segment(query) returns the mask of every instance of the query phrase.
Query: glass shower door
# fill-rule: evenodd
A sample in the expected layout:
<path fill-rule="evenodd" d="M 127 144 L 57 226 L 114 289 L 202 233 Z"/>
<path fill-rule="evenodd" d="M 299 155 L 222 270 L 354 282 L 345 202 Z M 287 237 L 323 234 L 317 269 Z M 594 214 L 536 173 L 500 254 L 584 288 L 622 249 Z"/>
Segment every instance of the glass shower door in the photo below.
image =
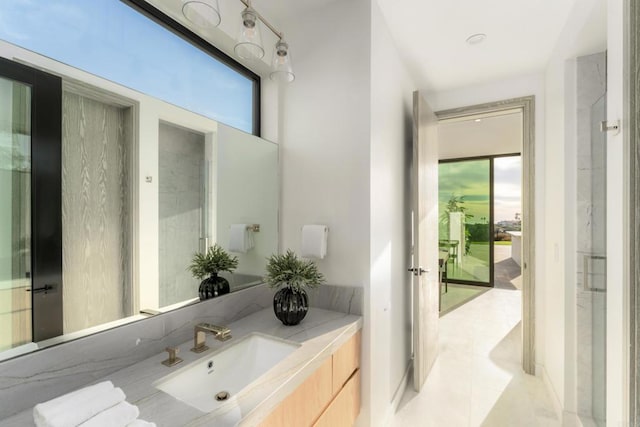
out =
<path fill-rule="evenodd" d="M 195 253 L 204 251 L 208 239 L 209 211 L 209 200 L 208 169 L 206 165 L 206 146 L 205 135 L 197 132 L 163 122 L 159 128 L 159 308 L 196 298 L 199 280 L 195 279 L 188 268 Z"/>
<path fill-rule="evenodd" d="M 600 123 L 606 120 L 606 76 L 599 71 L 606 69 L 606 58 L 604 53 L 577 58 L 577 144 L 576 148 L 577 162 L 577 184 L 576 275 L 576 330 L 577 350 L 576 359 L 577 412 L 583 426 L 606 426 L 606 303 L 607 291 L 606 274 L 607 264 L 606 241 L 606 174 L 606 134 L 600 130 Z"/>
<path fill-rule="evenodd" d="M 0 351 L 6 350 L 32 342 L 32 320 L 31 291 L 31 87 L 22 83 L 0 77 Z"/>
<path fill-rule="evenodd" d="M 603 95 L 591 108 L 592 127 L 591 138 L 591 198 L 592 220 L 590 239 L 591 251 L 583 256 L 583 291 L 590 295 L 591 315 L 591 379 L 592 387 L 591 398 L 592 416 L 596 425 L 605 427 L 606 421 L 606 259 L 606 134 L 600 131 L 599 124 L 606 119 L 606 95 Z"/>

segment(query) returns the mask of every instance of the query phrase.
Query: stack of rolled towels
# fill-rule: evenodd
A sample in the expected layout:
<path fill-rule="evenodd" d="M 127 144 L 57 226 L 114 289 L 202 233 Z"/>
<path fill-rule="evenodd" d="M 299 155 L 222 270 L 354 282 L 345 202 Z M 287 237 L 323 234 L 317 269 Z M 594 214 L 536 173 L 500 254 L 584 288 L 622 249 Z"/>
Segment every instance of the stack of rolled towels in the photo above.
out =
<path fill-rule="evenodd" d="M 34 420 L 37 427 L 155 427 L 156 424 L 137 419 L 139 415 L 139 408 L 125 401 L 126 397 L 122 389 L 114 387 L 112 381 L 105 381 L 64 395 L 43 403 L 34 406 Z"/>

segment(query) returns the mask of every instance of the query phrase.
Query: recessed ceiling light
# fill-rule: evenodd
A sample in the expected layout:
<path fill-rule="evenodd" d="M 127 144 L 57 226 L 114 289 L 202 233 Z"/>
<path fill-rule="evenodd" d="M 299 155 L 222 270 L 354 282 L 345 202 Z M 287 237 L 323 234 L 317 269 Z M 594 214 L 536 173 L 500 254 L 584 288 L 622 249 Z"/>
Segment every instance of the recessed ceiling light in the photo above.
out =
<path fill-rule="evenodd" d="M 487 37 L 487 35 L 483 33 L 479 33 L 469 36 L 466 40 L 466 42 L 471 45 L 479 44 L 480 43 L 484 41 Z"/>
<path fill-rule="evenodd" d="M 482 121 L 482 119 L 478 119 L 480 118 L 473 120 L 477 123 Z"/>

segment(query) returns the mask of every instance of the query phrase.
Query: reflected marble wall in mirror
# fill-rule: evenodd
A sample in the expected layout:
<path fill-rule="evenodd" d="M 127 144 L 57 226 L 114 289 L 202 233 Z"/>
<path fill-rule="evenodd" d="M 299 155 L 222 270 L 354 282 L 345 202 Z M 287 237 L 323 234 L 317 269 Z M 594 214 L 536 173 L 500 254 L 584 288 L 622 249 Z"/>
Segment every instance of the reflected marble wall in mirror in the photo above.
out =
<path fill-rule="evenodd" d="M 267 257 L 278 250 L 279 171 L 277 145 L 169 103 L 0 40 L 0 58 L 21 58 L 22 65 L 10 60 L 0 71 L 1 93 L 0 112 L 0 197 L 7 199 L 0 208 L 0 360 L 146 317 L 140 311 L 151 313 L 166 311 L 198 301 L 198 280 L 187 270 L 194 254 L 216 243 L 240 260 L 235 274 L 226 274 L 232 292 L 261 282 Z M 60 77 L 60 91 L 61 134 L 57 142 L 61 160 L 49 165 L 60 170 L 60 207 L 51 206 L 50 214 L 59 208 L 61 235 L 60 272 L 62 279 L 37 297 L 59 305 L 51 316 L 32 301 L 36 284 L 31 265 L 38 253 L 31 250 L 32 237 L 43 230 L 31 229 L 30 182 L 41 172 L 31 165 L 31 133 L 29 112 L 33 98 L 27 86 L 6 76 L 12 66 L 25 67 Z M 231 228 L 236 224 L 258 224 L 259 231 L 251 231 L 252 248 L 233 252 Z M 35 331 L 47 332 L 39 338 Z"/>

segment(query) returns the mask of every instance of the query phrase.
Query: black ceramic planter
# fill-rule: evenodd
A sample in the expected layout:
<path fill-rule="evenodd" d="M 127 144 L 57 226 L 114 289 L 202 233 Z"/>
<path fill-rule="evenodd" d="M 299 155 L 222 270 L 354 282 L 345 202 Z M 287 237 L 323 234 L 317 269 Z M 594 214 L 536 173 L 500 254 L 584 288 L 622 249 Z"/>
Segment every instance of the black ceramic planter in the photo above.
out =
<path fill-rule="evenodd" d="M 297 325 L 303 320 L 307 313 L 308 309 L 308 298 L 307 293 L 303 290 L 297 291 L 287 287 L 284 287 L 275 293 L 273 302 L 274 312 L 277 318 L 285 325 Z"/>
<path fill-rule="evenodd" d="M 225 278 L 217 276 L 217 274 L 214 274 L 209 277 L 205 279 L 200 283 L 199 290 L 199 297 L 201 301 L 212 298 L 229 293 L 230 289 L 229 282 Z"/>

